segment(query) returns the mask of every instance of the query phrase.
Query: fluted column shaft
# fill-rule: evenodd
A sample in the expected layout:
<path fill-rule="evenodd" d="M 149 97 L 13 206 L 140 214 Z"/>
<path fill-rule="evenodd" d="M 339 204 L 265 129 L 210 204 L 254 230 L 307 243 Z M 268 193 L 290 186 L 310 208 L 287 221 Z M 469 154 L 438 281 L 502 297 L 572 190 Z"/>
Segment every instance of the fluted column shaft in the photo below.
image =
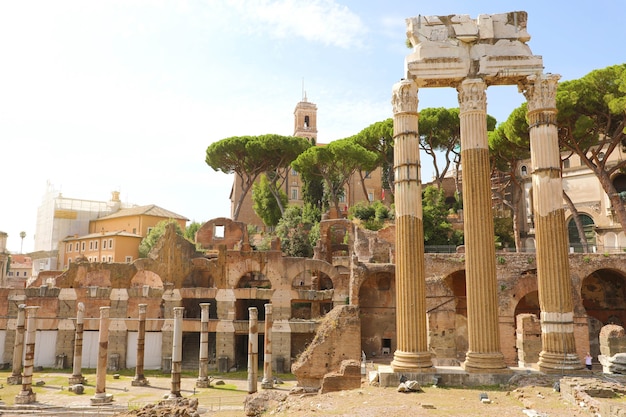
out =
<path fill-rule="evenodd" d="M 490 167 L 486 120 L 486 85 L 482 79 L 466 79 L 457 87 L 460 107 L 461 157 L 463 169 L 463 194 L 466 289 L 468 312 L 468 351 L 463 366 L 467 371 L 486 372 L 506 368 L 503 355 L 500 350 L 496 270 L 495 265 L 494 227 L 491 200 Z"/>
<path fill-rule="evenodd" d="M 135 376 L 131 384 L 134 386 L 142 386 L 148 384 L 144 374 L 145 343 L 146 312 L 147 314 L 147 304 L 138 304 L 138 321 L 137 352 L 137 361 L 136 365 Z"/>
<path fill-rule="evenodd" d="M 535 227 L 538 288 L 539 301 L 541 311 L 542 345 L 538 366 L 544 372 L 559 372 L 583 369 L 583 366 L 576 352 L 574 333 L 574 318 L 572 292 L 568 254 L 568 239 L 564 213 L 556 115 L 556 91 L 560 76 L 554 74 L 529 76 L 524 92 L 528 102 L 528 112 L 532 173 L 533 205 Z"/>
<path fill-rule="evenodd" d="M 12 372 L 11 376 L 7 378 L 7 382 L 12 385 L 22 384 L 22 359 L 24 351 L 25 321 L 25 304 L 19 304 L 16 325 L 12 363 Z"/>
<path fill-rule="evenodd" d="M 79 302 L 77 306 L 77 312 L 74 344 L 73 367 L 73 372 L 69 379 L 69 384 L 81 384 L 85 382 L 85 379 L 82 375 L 82 360 L 84 328 L 84 303 Z"/>
<path fill-rule="evenodd" d="M 251 394 L 257 392 L 258 361 L 258 311 L 256 307 L 249 307 L 249 331 L 248 354 L 248 366 L 247 364 L 248 376 L 247 380 L 248 386 L 248 393 Z"/>
<path fill-rule="evenodd" d="M 434 369 L 427 342 L 424 249 L 424 242 L 420 169 L 418 125 L 418 87 L 413 81 L 404 80 L 393 85 L 392 102 L 394 114 L 394 160 L 396 227 L 396 322 L 397 346 L 391 365 L 395 372 Z"/>
<path fill-rule="evenodd" d="M 183 322 L 183 317 L 184 307 L 174 307 L 173 309 L 174 317 L 172 351 L 171 378 L 171 391 L 169 395 L 169 398 L 181 397 L 181 383 L 182 361 L 182 344 Z"/>
<path fill-rule="evenodd" d="M 272 329 L 273 323 L 272 304 L 265 304 L 265 324 L 264 331 L 265 335 L 264 340 L 264 373 L 261 385 L 263 389 L 268 389 L 273 388 L 272 369 Z"/>
<path fill-rule="evenodd" d="M 36 395 L 32 389 L 32 379 L 34 364 L 36 333 L 36 316 L 39 306 L 25 306 L 26 321 L 25 352 L 22 381 L 22 390 L 15 398 L 15 404 L 28 404 L 36 401 Z"/>
<path fill-rule="evenodd" d="M 208 375 L 208 364 L 209 358 L 208 349 L 209 311 L 210 303 L 200 303 L 201 311 L 200 347 L 199 356 L 199 374 L 198 379 L 196 382 L 196 386 L 205 388 L 209 386 Z"/>

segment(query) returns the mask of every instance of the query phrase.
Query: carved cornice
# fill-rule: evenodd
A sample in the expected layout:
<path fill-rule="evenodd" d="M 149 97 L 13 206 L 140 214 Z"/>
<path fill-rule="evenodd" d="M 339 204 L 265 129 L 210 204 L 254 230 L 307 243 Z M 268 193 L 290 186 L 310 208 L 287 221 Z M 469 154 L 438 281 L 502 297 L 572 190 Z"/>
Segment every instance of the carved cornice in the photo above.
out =
<path fill-rule="evenodd" d="M 391 102 L 394 114 L 403 113 L 417 113 L 418 105 L 418 89 L 416 83 L 411 80 L 403 80 L 393 85 Z"/>
<path fill-rule="evenodd" d="M 486 83 L 481 79 L 466 79 L 457 87 L 459 104 L 460 108 L 460 113 L 479 110 L 480 111 L 486 111 L 487 100 L 486 99 Z"/>

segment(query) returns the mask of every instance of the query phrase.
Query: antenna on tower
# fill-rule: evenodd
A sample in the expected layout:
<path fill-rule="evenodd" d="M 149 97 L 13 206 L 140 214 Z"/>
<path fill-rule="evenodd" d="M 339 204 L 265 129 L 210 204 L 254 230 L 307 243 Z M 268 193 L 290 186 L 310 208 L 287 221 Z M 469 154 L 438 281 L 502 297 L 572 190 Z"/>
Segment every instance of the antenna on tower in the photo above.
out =
<path fill-rule="evenodd" d="M 307 101 L 306 92 L 304 88 L 304 76 L 302 79 L 302 101 L 305 102 Z"/>

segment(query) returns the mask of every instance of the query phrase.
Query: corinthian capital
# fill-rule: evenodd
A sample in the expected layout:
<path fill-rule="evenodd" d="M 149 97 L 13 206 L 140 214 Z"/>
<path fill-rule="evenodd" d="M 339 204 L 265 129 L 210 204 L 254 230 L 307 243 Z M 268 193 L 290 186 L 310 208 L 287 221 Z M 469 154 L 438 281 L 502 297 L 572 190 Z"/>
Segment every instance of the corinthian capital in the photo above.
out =
<path fill-rule="evenodd" d="M 556 74 L 542 74 L 538 75 L 531 75 L 527 77 L 527 82 L 523 85 L 519 86 L 527 100 L 528 108 L 528 113 L 540 110 L 549 110 L 556 111 L 556 92 L 560 75 Z"/>
<path fill-rule="evenodd" d="M 412 113 L 417 113 L 418 105 L 418 89 L 416 83 L 411 80 L 403 80 L 393 85 L 392 93 L 392 99 L 391 101 L 394 114 L 411 112 Z"/>
<path fill-rule="evenodd" d="M 481 79 L 466 79 L 457 87 L 459 104 L 461 113 L 474 110 L 486 111 L 486 83 Z"/>

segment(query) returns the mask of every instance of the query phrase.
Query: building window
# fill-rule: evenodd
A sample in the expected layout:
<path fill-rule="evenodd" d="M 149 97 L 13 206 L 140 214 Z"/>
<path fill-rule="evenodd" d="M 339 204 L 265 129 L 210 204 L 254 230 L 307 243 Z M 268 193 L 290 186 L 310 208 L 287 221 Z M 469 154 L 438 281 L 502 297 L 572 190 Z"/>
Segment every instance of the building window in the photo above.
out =
<path fill-rule="evenodd" d="M 67 246 L 67 251 L 70 252 L 72 251 L 72 245 L 70 242 Z"/>
<path fill-rule="evenodd" d="M 374 200 L 374 193 L 372 191 L 368 191 L 368 198 L 369 202 L 373 202 Z"/>
<path fill-rule="evenodd" d="M 365 177 L 363 178 L 367 179 L 371 178 L 371 171 L 366 171 L 365 173 Z"/>
<path fill-rule="evenodd" d="M 148 227 L 147 230 L 147 234 L 148 234 L 152 231 L 153 227 Z"/>
<path fill-rule="evenodd" d="M 102 262 L 106 262 L 106 256 L 102 256 Z"/>
<path fill-rule="evenodd" d="M 221 239 L 224 238 L 225 229 L 224 225 L 215 225 L 214 228 L 214 233 L 213 237 Z"/>
<path fill-rule="evenodd" d="M 133 229 L 132 233 L 135 234 L 136 234 L 136 228 L 133 228 Z"/>
<path fill-rule="evenodd" d="M 523 165 L 521 167 L 521 175 L 525 176 L 528 175 L 527 166 Z"/>
<path fill-rule="evenodd" d="M 89 244 L 89 250 L 93 250 L 93 241 L 90 241 Z"/>
<path fill-rule="evenodd" d="M 345 203 L 345 195 L 340 195 L 339 198 L 339 202 L 341 203 Z"/>
<path fill-rule="evenodd" d="M 108 256 L 107 258 L 107 262 L 110 262 L 108 263 L 112 262 L 112 256 Z"/>
<path fill-rule="evenodd" d="M 113 239 L 109 239 L 109 246 L 108 244 L 109 249 L 112 249 L 113 245 Z"/>
<path fill-rule="evenodd" d="M 308 128 L 310 124 L 310 119 L 308 115 L 306 115 L 304 119 L 304 128 L 307 129 L 308 129 Z"/>
<path fill-rule="evenodd" d="M 125 262 L 127 263 L 131 263 L 132 261 L 132 256 L 126 256 L 125 258 Z"/>
<path fill-rule="evenodd" d="M 293 176 L 297 176 L 298 174 L 298 172 L 294 169 L 292 167 L 291 171 L 291 175 Z"/>
<path fill-rule="evenodd" d="M 12 277 L 13 276 L 13 272 L 11 271 L 9 271 L 8 276 Z"/>
<path fill-rule="evenodd" d="M 106 249 L 107 247 L 107 243 L 106 239 L 103 239 L 102 244 L 102 249 Z"/>
<path fill-rule="evenodd" d="M 84 253 L 85 249 L 85 242 L 81 242 L 81 249 Z"/>
<path fill-rule="evenodd" d="M 68 258 L 68 264 L 69 266 L 72 262 L 72 259 L 70 258 Z"/>
<path fill-rule="evenodd" d="M 570 168 L 570 161 L 569 159 L 565 159 L 564 161 L 563 159 L 563 169 L 567 169 Z"/>
<path fill-rule="evenodd" d="M 94 241 L 94 250 L 98 250 L 98 241 L 96 241 L 98 240 Z"/>
<path fill-rule="evenodd" d="M 296 188 L 292 188 L 291 191 L 291 200 L 298 200 L 298 189 Z"/>

